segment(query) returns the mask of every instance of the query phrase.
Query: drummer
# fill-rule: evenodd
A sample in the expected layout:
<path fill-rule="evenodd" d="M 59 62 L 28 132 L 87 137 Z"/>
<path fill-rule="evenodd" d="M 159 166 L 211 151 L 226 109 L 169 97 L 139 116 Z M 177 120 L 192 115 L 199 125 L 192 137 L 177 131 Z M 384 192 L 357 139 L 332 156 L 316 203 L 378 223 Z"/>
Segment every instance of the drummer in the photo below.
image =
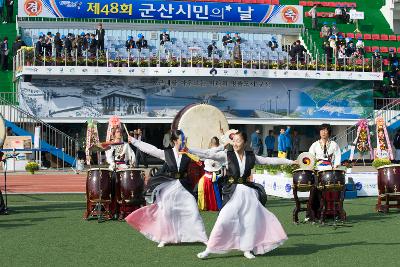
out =
<path fill-rule="evenodd" d="M 340 148 L 336 142 L 330 140 L 332 130 L 330 124 L 322 124 L 319 129 L 320 139 L 312 144 L 309 150 L 309 152 L 313 154 L 317 160 L 317 164 L 316 168 L 318 171 L 323 170 L 331 170 L 337 168 L 341 163 L 341 153 Z"/>
<path fill-rule="evenodd" d="M 331 170 L 337 168 L 341 163 L 341 153 L 340 148 L 337 143 L 331 140 L 330 139 L 332 131 L 330 124 L 322 124 L 319 128 L 320 139 L 312 144 L 308 151 L 314 155 L 317 162 L 316 171 Z M 316 190 L 314 191 L 312 207 L 317 217 L 319 216 L 318 212 L 320 204 L 321 193 Z M 309 220 L 308 215 L 305 220 L 305 222 Z"/>
<path fill-rule="evenodd" d="M 128 168 L 128 164 L 132 168 L 136 161 L 135 153 L 126 141 L 124 144 L 121 130 L 120 126 L 112 129 L 112 135 L 111 142 L 114 143 L 109 150 L 106 151 L 106 159 L 110 170 L 120 169 L 120 170 Z"/>

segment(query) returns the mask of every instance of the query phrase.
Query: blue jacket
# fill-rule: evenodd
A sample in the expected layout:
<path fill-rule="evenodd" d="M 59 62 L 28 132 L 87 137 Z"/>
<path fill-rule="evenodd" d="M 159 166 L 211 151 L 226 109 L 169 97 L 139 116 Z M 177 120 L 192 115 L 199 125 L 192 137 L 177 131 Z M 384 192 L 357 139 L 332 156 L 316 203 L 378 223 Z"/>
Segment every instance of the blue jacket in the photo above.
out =
<path fill-rule="evenodd" d="M 286 152 L 287 148 L 290 147 L 286 144 L 287 142 L 287 134 L 288 136 L 290 132 L 290 128 L 286 128 L 288 129 L 285 132 L 285 133 L 279 135 L 278 140 L 278 151 Z"/>
<path fill-rule="evenodd" d="M 260 139 L 259 135 L 255 132 L 251 134 L 251 144 L 252 148 L 257 148 L 261 146 L 262 146 L 261 137 Z"/>
<path fill-rule="evenodd" d="M 265 144 L 267 149 L 272 149 L 273 151 L 275 142 L 275 137 L 273 136 L 267 136 L 265 139 Z"/>
<path fill-rule="evenodd" d="M 286 148 L 291 149 L 292 147 L 292 141 L 291 136 L 290 134 L 286 134 L 286 140 L 285 145 L 286 143 Z"/>

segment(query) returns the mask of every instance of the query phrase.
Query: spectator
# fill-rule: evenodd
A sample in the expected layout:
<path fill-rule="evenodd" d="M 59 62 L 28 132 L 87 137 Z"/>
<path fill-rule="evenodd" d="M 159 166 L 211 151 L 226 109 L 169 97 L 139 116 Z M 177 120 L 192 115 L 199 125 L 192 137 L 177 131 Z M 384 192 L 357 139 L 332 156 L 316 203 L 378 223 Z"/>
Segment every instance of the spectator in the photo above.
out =
<path fill-rule="evenodd" d="M 3 41 L 0 46 L 1 66 L 3 71 L 7 71 L 8 69 L 8 58 L 9 50 L 8 37 L 4 37 Z"/>
<path fill-rule="evenodd" d="M 364 51 L 364 42 L 363 42 L 361 37 L 359 37 L 356 43 L 356 49 L 363 49 Z"/>
<path fill-rule="evenodd" d="M 51 56 L 52 54 L 52 44 L 51 39 L 47 38 L 44 44 L 42 44 L 44 53 L 45 53 L 45 56 Z"/>
<path fill-rule="evenodd" d="M 273 131 L 271 130 L 270 129 L 269 134 L 265 139 L 265 144 L 267 151 L 267 156 L 272 158 L 274 149 L 275 143 L 275 137 L 273 135 Z"/>
<path fill-rule="evenodd" d="M 346 44 L 346 42 L 344 38 L 342 37 L 344 36 L 339 35 L 337 39 L 336 46 L 337 47 L 339 48 L 341 45 L 345 46 Z"/>
<path fill-rule="evenodd" d="M 336 53 L 337 44 L 336 39 L 336 37 L 332 35 L 329 39 L 329 44 L 332 49 L 333 49 L 333 53 Z"/>
<path fill-rule="evenodd" d="M 278 44 L 275 36 L 272 36 L 271 41 L 268 42 L 268 45 L 271 49 L 273 51 L 278 48 Z"/>
<path fill-rule="evenodd" d="M 103 23 L 99 23 L 95 33 L 97 42 L 97 49 L 103 52 L 104 48 L 105 30 L 103 29 L 102 24 Z"/>
<path fill-rule="evenodd" d="M 335 14 L 336 21 L 337 23 L 341 23 L 342 19 L 342 8 L 341 10 L 340 5 L 336 5 Z"/>
<path fill-rule="evenodd" d="M 286 140 L 287 142 L 286 134 L 287 136 L 290 132 L 290 126 L 287 126 L 287 127 L 286 131 L 284 127 L 281 127 L 280 132 L 280 134 L 278 138 L 278 157 L 281 158 L 285 158 L 287 157 L 286 152 L 287 154 L 286 148 L 287 150 Z"/>
<path fill-rule="evenodd" d="M 346 23 L 349 24 L 349 14 L 348 14 L 346 5 L 342 5 L 341 7 L 342 13 L 342 23 Z"/>
<path fill-rule="evenodd" d="M 333 55 L 334 51 L 335 50 L 331 47 L 329 42 L 325 42 L 324 51 L 326 56 L 326 60 L 328 67 L 332 64 Z"/>
<path fill-rule="evenodd" d="M 241 38 L 238 33 L 239 32 L 235 32 L 235 36 L 233 38 L 233 42 L 237 43 L 238 42 L 242 43 L 241 42 Z"/>
<path fill-rule="evenodd" d="M 297 159 L 298 156 L 300 151 L 300 138 L 297 130 L 294 130 L 293 132 L 293 136 L 292 141 L 293 139 L 292 146 L 292 159 Z"/>
<path fill-rule="evenodd" d="M 207 48 L 208 53 L 208 57 L 211 57 L 213 53 L 214 54 L 217 54 L 218 50 L 217 45 L 216 47 L 216 42 L 214 41 L 213 40 L 212 44 L 210 44 Z"/>
<path fill-rule="evenodd" d="M 350 22 L 352 23 L 356 23 L 356 19 L 354 19 L 350 20 L 351 14 L 355 14 L 357 12 L 355 7 L 353 6 L 348 13 L 348 20 L 350 24 Z"/>
<path fill-rule="evenodd" d="M 68 35 L 64 43 L 65 51 L 67 57 L 71 57 L 72 45 L 72 43 L 73 37 L 71 33 L 68 33 Z"/>
<path fill-rule="evenodd" d="M 21 40 L 21 36 L 17 36 L 15 41 L 13 45 L 13 56 L 15 56 L 16 55 L 18 50 L 23 46 L 26 46 L 25 42 Z"/>
<path fill-rule="evenodd" d="M 312 19 L 312 28 L 313 30 L 317 30 L 318 28 L 317 11 L 317 6 L 315 3 L 314 5 L 310 10 L 309 12 L 308 12 Z"/>
<path fill-rule="evenodd" d="M 389 62 L 391 66 L 396 62 L 398 62 L 398 58 L 393 48 L 390 48 L 388 58 Z"/>
<path fill-rule="evenodd" d="M 294 50 L 294 56 L 293 61 L 296 61 L 297 63 L 297 60 L 302 62 L 304 61 L 305 53 L 307 52 L 303 45 L 302 45 L 300 40 L 297 40 L 296 43 Z"/>
<path fill-rule="evenodd" d="M 331 35 L 337 35 L 339 31 L 336 25 L 336 22 L 332 22 L 331 31 Z"/>
<path fill-rule="evenodd" d="M 377 48 L 374 52 L 374 54 L 372 56 L 374 60 L 380 60 L 381 58 L 381 56 L 378 49 Z"/>
<path fill-rule="evenodd" d="M 327 39 L 330 35 L 331 37 L 331 28 L 329 27 L 327 22 L 324 22 L 323 25 L 322 29 L 321 27 L 322 38 L 326 38 Z"/>
<path fill-rule="evenodd" d="M 82 55 L 83 39 L 85 35 L 84 31 L 83 33 L 82 31 L 81 34 L 76 37 L 73 42 L 73 48 L 76 52 L 78 57 L 81 57 Z"/>
<path fill-rule="evenodd" d="M 238 39 L 234 46 L 233 51 L 234 59 L 238 60 L 242 58 L 241 51 L 241 39 Z"/>
<path fill-rule="evenodd" d="M 251 146 L 255 154 L 261 156 L 263 152 L 263 146 L 260 134 L 260 130 L 258 129 L 256 129 L 255 132 L 252 133 L 251 138 Z"/>
<path fill-rule="evenodd" d="M 144 36 L 141 32 L 140 34 L 139 32 L 138 37 L 139 38 L 136 43 L 136 46 L 140 51 L 143 47 L 144 49 L 148 48 L 148 44 L 146 39 L 144 39 Z"/>
<path fill-rule="evenodd" d="M 98 46 L 97 44 L 96 35 L 92 33 L 91 35 L 90 42 L 89 51 L 93 57 L 94 56 L 95 56 L 97 52 L 97 48 Z"/>
<path fill-rule="evenodd" d="M 166 29 L 163 29 L 162 34 L 160 34 L 160 45 L 164 45 L 165 42 L 170 42 L 170 35 L 168 34 Z"/>
<path fill-rule="evenodd" d="M 227 35 L 223 36 L 222 41 L 224 48 L 228 43 L 232 43 L 233 41 L 230 35 L 230 32 L 226 32 L 226 34 Z"/>
<path fill-rule="evenodd" d="M 395 159 L 398 163 L 400 160 L 400 129 L 398 129 L 395 136 L 394 135 L 393 144 L 395 148 Z"/>
<path fill-rule="evenodd" d="M 348 56 L 349 58 L 354 56 L 354 54 L 356 51 L 355 46 L 354 48 L 354 43 L 352 42 L 348 44 L 350 45 L 348 46 L 347 47 L 345 53 L 347 58 Z"/>
<path fill-rule="evenodd" d="M 135 42 L 133 38 L 133 36 L 128 36 L 128 38 L 125 44 L 127 51 L 136 47 Z"/>
<path fill-rule="evenodd" d="M 7 12 L 6 18 L 4 22 L 2 23 L 7 23 L 7 22 L 9 23 L 13 22 L 13 10 L 14 0 L 5 0 Z"/>
<path fill-rule="evenodd" d="M 338 64 L 341 65 L 345 64 L 344 63 L 344 61 L 346 57 L 346 50 L 344 45 L 340 45 L 338 49 L 337 56 L 338 60 Z"/>
<path fill-rule="evenodd" d="M 36 41 L 35 50 L 36 56 L 39 57 L 43 56 L 43 36 L 39 36 L 39 38 L 37 42 Z"/>
<path fill-rule="evenodd" d="M 90 35 L 91 34 L 87 33 L 86 32 L 85 37 L 83 40 L 83 49 L 84 51 L 88 51 L 90 47 L 91 40 Z"/>
<path fill-rule="evenodd" d="M 289 133 L 285 135 L 286 139 L 285 143 L 286 145 L 286 155 L 287 159 L 291 159 L 292 153 L 292 139 L 290 134 Z"/>
<path fill-rule="evenodd" d="M 54 44 L 56 52 L 56 57 L 60 57 L 61 55 L 62 50 L 63 46 L 63 41 L 62 43 L 61 37 L 59 32 L 57 32 L 54 38 Z"/>

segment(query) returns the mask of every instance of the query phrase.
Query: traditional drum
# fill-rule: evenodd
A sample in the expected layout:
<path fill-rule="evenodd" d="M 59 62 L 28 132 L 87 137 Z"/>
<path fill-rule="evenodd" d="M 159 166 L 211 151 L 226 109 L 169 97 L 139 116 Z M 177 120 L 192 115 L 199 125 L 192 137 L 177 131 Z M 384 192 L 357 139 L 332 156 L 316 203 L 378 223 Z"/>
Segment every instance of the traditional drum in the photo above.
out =
<path fill-rule="evenodd" d="M 174 130 L 178 129 L 183 131 L 185 136 L 187 139 L 187 146 L 197 148 L 208 149 L 211 138 L 215 136 L 219 138 L 221 135 L 220 128 L 225 132 L 229 129 L 229 125 L 225 116 L 219 109 L 211 105 L 205 104 L 192 104 L 185 107 L 177 113 L 172 123 L 171 128 Z"/>
<path fill-rule="evenodd" d="M 143 195 L 144 187 L 144 172 L 139 169 L 127 169 L 125 170 L 117 171 L 117 175 L 115 188 L 115 192 L 116 200 L 119 205 L 119 219 L 123 219 L 131 212 L 139 208 L 145 204 L 145 200 Z"/>
<path fill-rule="evenodd" d="M 318 189 L 322 191 L 322 195 L 320 205 L 321 217 L 320 215 L 321 222 L 324 222 L 326 215 L 331 215 L 335 218 L 338 214 L 342 221 L 346 220 L 346 213 L 343 207 L 345 184 L 345 170 L 335 169 L 337 170 L 324 170 L 318 172 L 318 179 L 317 186 L 318 184 Z"/>
<path fill-rule="evenodd" d="M 313 187 L 315 183 L 315 177 L 314 172 L 313 170 L 305 169 L 297 169 L 292 172 L 293 177 L 293 187 L 296 187 L 298 191 L 302 192 L 306 191 L 310 191 L 311 187 Z"/>
<path fill-rule="evenodd" d="M 294 170 L 292 174 L 293 176 L 293 192 L 295 203 L 295 207 L 293 211 L 293 222 L 298 224 L 299 220 L 298 215 L 300 211 L 306 211 L 311 221 L 314 221 L 315 217 L 315 213 L 312 208 L 312 205 L 315 187 L 315 175 L 313 170 L 311 170 L 307 167 L 306 169 L 302 168 Z M 299 200 L 297 192 L 306 192 L 310 190 L 309 198 L 305 200 Z M 306 204 L 306 207 L 302 207 L 302 204 Z"/>
<path fill-rule="evenodd" d="M 318 187 L 320 190 L 335 191 L 341 191 L 344 189 L 345 185 L 345 171 L 343 170 L 325 170 L 323 171 L 319 171 L 318 174 Z"/>
<path fill-rule="evenodd" d="M 394 164 L 392 165 L 388 165 L 382 166 L 378 168 L 378 192 L 379 190 L 378 199 L 378 203 L 376 206 L 377 211 L 381 211 L 388 212 L 389 208 L 400 208 L 400 164 Z M 390 204 L 389 201 L 396 201 L 395 204 Z M 382 199 L 386 203 L 381 205 Z"/>
<path fill-rule="evenodd" d="M 217 108 L 211 105 L 205 104 L 192 104 L 185 107 L 177 113 L 172 123 L 171 128 L 174 130 L 182 130 L 187 140 L 186 146 L 190 148 L 197 148 L 208 149 L 212 137 L 216 137 L 220 138 L 222 129 L 223 133 L 229 130 L 228 122 L 224 114 Z M 203 169 L 191 163 L 188 174 L 193 189 L 204 173 Z"/>
<path fill-rule="evenodd" d="M 87 206 L 87 210 L 84 216 L 86 219 L 90 216 L 104 216 L 108 219 L 112 218 L 113 212 L 111 209 L 112 195 L 112 191 L 113 187 L 111 174 L 113 173 L 109 170 L 104 168 L 93 168 L 87 171 L 86 192 Z"/>

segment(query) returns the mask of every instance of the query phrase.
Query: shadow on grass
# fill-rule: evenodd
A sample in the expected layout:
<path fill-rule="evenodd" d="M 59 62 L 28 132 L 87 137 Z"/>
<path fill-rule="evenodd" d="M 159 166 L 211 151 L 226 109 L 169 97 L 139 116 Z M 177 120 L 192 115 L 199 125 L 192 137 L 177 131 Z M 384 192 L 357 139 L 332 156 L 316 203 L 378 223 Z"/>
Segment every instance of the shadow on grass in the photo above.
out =
<path fill-rule="evenodd" d="M 297 255 L 301 256 L 314 254 L 320 251 L 326 250 L 330 250 L 335 248 L 339 248 L 355 246 L 381 245 L 389 246 L 394 245 L 400 245 L 400 243 L 371 243 L 363 241 L 357 242 L 344 243 L 326 244 L 302 244 L 294 246 L 289 247 L 285 247 L 279 248 L 263 255 L 259 255 L 260 257 L 283 256 L 290 255 L 292 256 Z"/>
<path fill-rule="evenodd" d="M 67 217 L 50 217 L 30 218 L 21 218 L 17 219 L 11 218 L 13 216 L 11 215 L 6 218 L 10 218 L 12 219 L 1 220 L 0 223 L 0 227 L 3 228 L 15 228 L 20 227 L 33 226 L 36 224 L 46 221 L 56 219 L 64 219 Z M 25 223 L 18 223 L 20 222 L 27 222 Z"/>
<path fill-rule="evenodd" d="M 61 204 L 49 204 L 43 205 L 21 206 L 10 206 L 10 211 L 11 209 L 10 215 L 15 214 L 28 214 L 46 212 L 68 211 L 81 210 L 84 212 L 86 205 L 83 203 L 65 203 Z"/>

